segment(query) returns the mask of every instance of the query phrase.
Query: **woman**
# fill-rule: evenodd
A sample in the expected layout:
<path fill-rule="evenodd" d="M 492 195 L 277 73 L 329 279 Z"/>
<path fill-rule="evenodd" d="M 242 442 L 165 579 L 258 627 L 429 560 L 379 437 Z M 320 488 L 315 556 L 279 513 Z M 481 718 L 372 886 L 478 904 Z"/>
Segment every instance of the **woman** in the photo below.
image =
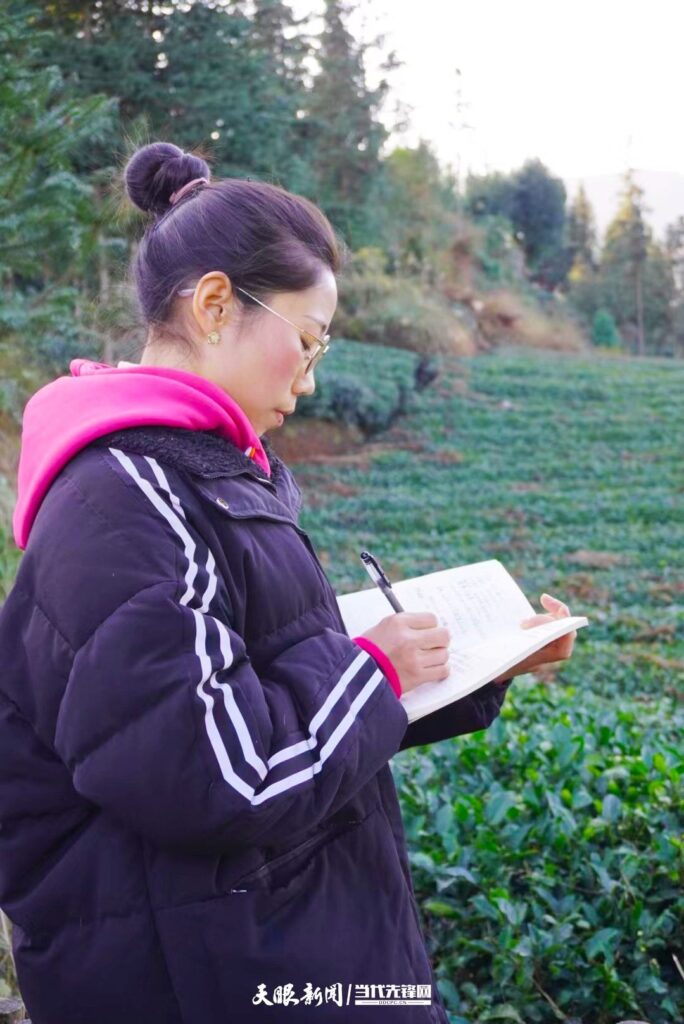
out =
<path fill-rule="evenodd" d="M 329 223 L 311 203 L 267 184 L 236 180 L 211 182 L 204 161 L 161 142 L 138 151 L 125 170 L 129 196 L 154 217 L 137 252 L 134 276 L 150 335 L 140 365 L 115 368 L 80 360 L 30 401 L 25 413 L 14 536 L 25 551 L 15 585 L 0 615 L 0 642 L 6 668 L 0 687 L 0 902 L 12 920 L 19 984 L 34 1024 L 217 1024 L 262 1020 L 271 1004 L 290 1020 L 347 1020 L 376 1020 L 377 1007 L 358 1005 L 356 985 L 432 986 L 424 1000 L 400 1011 L 406 1022 L 446 1021 L 421 936 L 389 760 L 401 748 L 487 727 L 500 709 L 507 683 L 495 683 L 408 728 L 400 692 L 446 676 L 448 636 L 431 615 L 390 615 L 356 642 L 346 635 L 330 585 L 297 518 L 301 494 L 289 472 L 261 441 L 314 389 L 314 367 L 328 347 L 326 332 L 336 305 L 337 244 Z M 519 669 L 569 656 L 573 639 L 567 638 Z M 568 614 L 564 605 L 547 598 L 550 614 Z"/>

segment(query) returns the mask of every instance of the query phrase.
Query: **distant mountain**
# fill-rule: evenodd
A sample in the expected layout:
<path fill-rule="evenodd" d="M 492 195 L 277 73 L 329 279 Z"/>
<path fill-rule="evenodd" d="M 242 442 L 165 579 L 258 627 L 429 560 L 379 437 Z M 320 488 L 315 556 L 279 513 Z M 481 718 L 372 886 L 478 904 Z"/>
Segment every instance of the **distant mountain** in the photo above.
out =
<path fill-rule="evenodd" d="M 672 223 L 680 216 L 684 216 L 684 174 L 676 172 L 658 171 L 635 171 L 635 178 L 643 189 L 648 221 L 658 239 L 663 239 L 666 226 Z M 596 216 L 597 227 L 601 236 L 617 211 L 622 187 L 623 174 L 590 175 L 583 178 L 566 178 L 565 183 L 570 198 L 576 194 L 579 185 L 583 184 Z"/>

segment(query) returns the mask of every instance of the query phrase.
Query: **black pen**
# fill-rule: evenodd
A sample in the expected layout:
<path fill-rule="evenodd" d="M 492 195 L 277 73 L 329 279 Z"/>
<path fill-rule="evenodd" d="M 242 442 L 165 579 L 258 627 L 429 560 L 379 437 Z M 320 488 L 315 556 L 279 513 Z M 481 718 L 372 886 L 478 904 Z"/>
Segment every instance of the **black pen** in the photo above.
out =
<path fill-rule="evenodd" d="M 382 569 L 378 561 L 368 551 L 361 551 L 360 556 L 371 579 L 383 593 L 395 612 L 399 613 L 404 611 L 404 610 L 394 594 L 390 581 Z"/>

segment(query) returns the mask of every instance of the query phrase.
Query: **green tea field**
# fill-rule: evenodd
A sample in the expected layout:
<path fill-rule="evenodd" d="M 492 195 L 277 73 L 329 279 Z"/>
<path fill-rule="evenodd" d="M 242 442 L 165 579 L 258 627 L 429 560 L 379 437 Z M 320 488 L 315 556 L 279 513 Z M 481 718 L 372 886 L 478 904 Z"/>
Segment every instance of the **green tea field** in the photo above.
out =
<path fill-rule="evenodd" d="M 399 754 L 392 762 L 404 814 L 416 890 L 437 978 L 454 1024 L 500 1021 L 522 1024 L 610 1024 L 634 1018 L 656 1024 L 684 1022 L 684 753 L 681 740 L 684 723 L 684 366 L 677 362 L 508 350 L 446 365 L 432 386 L 415 392 L 412 353 L 338 341 L 320 375 L 318 399 L 326 415 L 357 416 L 352 432 L 330 427 L 335 443 L 324 448 L 321 421 L 300 421 L 289 455 L 305 494 L 304 522 L 339 593 L 369 585 L 357 554 L 367 546 L 395 579 L 483 559 L 500 558 L 536 607 L 544 590 L 566 601 L 573 613 L 587 615 L 591 625 L 580 632 L 571 661 L 514 681 L 500 717 L 488 731 Z M 9 587 L 19 556 L 6 535 L 0 547 L 1 589 Z M 6 938 L 0 934 L 0 996 L 12 985 Z M 299 437 L 321 440 L 318 453 Z M 387 429 L 396 407 L 405 412 Z M 360 429 L 375 431 L 364 444 Z"/>
<path fill-rule="evenodd" d="M 684 692 L 684 366 L 669 361 L 568 355 L 510 350 L 448 366 L 433 386 L 413 396 L 409 413 L 364 447 L 295 467 L 307 498 L 304 521 L 339 592 L 368 585 L 357 552 L 368 546 L 396 579 L 488 558 L 500 558 L 536 606 L 543 590 L 568 602 L 573 613 L 589 616 L 590 627 L 580 632 L 571 661 L 515 681 L 501 716 L 489 731 L 400 754 L 393 764 L 404 811 L 415 881 L 439 982 L 455 1024 L 495 1021 L 607 1024 L 634 1017 L 656 1024 L 680 1024 L 684 1019 L 684 815 L 682 807 Z M 383 373 L 383 350 L 358 350 L 356 370 L 367 385 Z"/>

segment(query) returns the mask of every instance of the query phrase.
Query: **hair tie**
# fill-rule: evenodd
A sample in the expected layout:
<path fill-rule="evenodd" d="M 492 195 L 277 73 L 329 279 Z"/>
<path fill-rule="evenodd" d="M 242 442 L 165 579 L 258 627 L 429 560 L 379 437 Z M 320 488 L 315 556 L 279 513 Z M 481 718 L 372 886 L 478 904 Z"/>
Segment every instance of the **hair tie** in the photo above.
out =
<path fill-rule="evenodd" d="M 209 184 L 209 180 L 205 177 L 199 177 L 192 180 L 170 195 L 169 204 L 172 206 L 176 204 L 189 190 L 202 184 Z"/>

